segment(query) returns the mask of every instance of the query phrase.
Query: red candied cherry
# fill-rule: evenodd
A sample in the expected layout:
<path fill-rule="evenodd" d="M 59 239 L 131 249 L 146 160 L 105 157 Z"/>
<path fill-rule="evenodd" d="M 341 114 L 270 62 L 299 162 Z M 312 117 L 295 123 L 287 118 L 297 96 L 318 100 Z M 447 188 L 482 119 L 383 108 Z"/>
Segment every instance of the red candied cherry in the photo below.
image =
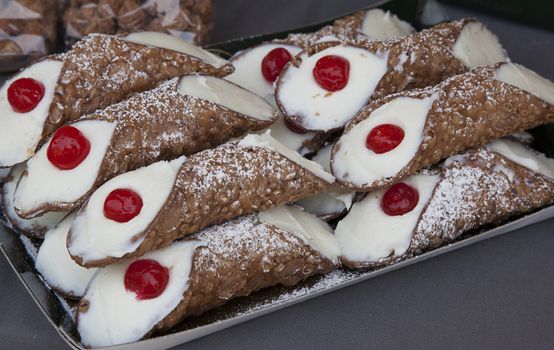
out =
<path fill-rule="evenodd" d="M 316 63 L 312 71 L 314 78 L 319 86 L 324 89 L 331 92 L 342 90 L 348 84 L 350 66 L 349 61 L 340 56 L 334 55 L 328 55 L 319 59 Z"/>
<path fill-rule="evenodd" d="M 63 126 L 57 130 L 51 140 L 47 150 L 47 156 L 49 160 L 53 165 L 62 170 L 69 170 L 78 166 L 88 156 L 90 149 L 90 143 L 86 137 L 76 128 L 72 126 Z"/>
<path fill-rule="evenodd" d="M 283 48 L 275 48 L 268 53 L 263 59 L 261 64 L 261 68 L 263 76 L 269 83 L 273 83 L 277 78 L 280 74 L 285 65 L 293 58 L 289 51 Z"/>
<path fill-rule="evenodd" d="M 381 202 L 381 208 L 387 215 L 394 216 L 403 215 L 413 210 L 418 203 L 419 199 L 418 191 L 414 188 L 404 183 L 397 183 L 389 188 L 383 195 Z"/>
<path fill-rule="evenodd" d="M 386 153 L 396 148 L 402 141 L 404 137 L 404 133 L 403 129 L 398 126 L 391 124 L 383 124 L 373 128 L 369 133 L 366 139 L 366 147 L 370 150 L 378 154 Z"/>
<path fill-rule="evenodd" d="M 107 218 L 120 223 L 126 223 L 140 214 L 143 204 L 142 198 L 135 192 L 129 189 L 114 189 L 106 198 L 104 204 L 104 216 Z"/>
<path fill-rule="evenodd" d="M 8 101 L 15 112 L 22 113 L 26 113 L 32 111 L 37 106 L 44 96 L 45 89 L 43 84 L 36 80 L 31 78 L 21 78 L 12 82 L 8 88 L 7 93 Z"/>
<path fill-rule="evenodd" d="M 287 119 L 284 119 L 284 123 L 287 128 L 294 133 L 299 134 L 306 134 L 308 131 L 294 124 Z"/>
<path fill-rule="evenodd" d="M 134 292 L 138 300 L 143 300 L 156 298 L 163 293 L 169 281 L 169 269 L 156 261 L 151 259 L 141 259 L 130 264 L 126 271 L 124 279 L 124 284 L 127 291 Z"/>

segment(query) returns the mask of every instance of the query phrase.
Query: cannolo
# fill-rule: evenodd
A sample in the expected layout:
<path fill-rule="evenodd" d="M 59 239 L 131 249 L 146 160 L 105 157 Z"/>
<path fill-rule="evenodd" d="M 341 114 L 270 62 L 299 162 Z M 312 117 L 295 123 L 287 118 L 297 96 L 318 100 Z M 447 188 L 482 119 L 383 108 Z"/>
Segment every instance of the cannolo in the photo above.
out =
<path fill-rule="evenodd" d="M 161 160 L 173 159 L 181 155 L 187 155 L 216 146 L 234 137 L 240 136 L 250 130 L 260 130 L 271 124 L 276 118 L 276 110 L 258 96 L 234 84 L 220 78 L 201 75 L 186 75 L 165 82 L 152 90 L 136 94 L 124 101 L 83 117 L 58 129 L 54 135 L 28 162 L 27 170 L 17 188 L 15 196 L 15 207 L 20 216 L 29 218 L 51 211 L 71 211 L 80 206 L 97 187 L 115 176 Z"/>
<path fill-rule="evenodd" d="M 67 251 L 66 240 L 71 224 L 75 218 L 75 214 L 70 214 L 54 228 L 50 229 L 44 236 L 44 240 L 39 249 L 36 260 L 36 268 L 48 285 L 66 298 L 75 299 L 79 299 L 83 296 L 87 286 L 97 269 L 92 268 L 88 269 L 76 264 Z"/>
<path fill-rule="evenodd" d="M 167 330 L 189 316 L 196 315 L 224 304 L 231 299 L 248 295 L 257 290 L 279 284 L 294 285 L 312 275 L 326 273 L 338 267 L 338 246 L 329 226 L 315 216 L 294 207 L 287 206 L 274 208 L 262 213 L 245 216 L 218 226 L 213 226 L 191 236 L 191 240 L 175 242 L 170 246 L 147 254 L 139 259 L 121 262 L 101 269 L 96 273 L 78 307 L 77 326 L 83 344 L 92 348 L 139 341 L 153 333 Z"/>
<path fill-rule="evenodd" d="M 326 26 L 313 33 L 293 33 L 282 39 L 276 39 L 236 53 L 230 59 L 236 70 L 226 78 L 248 89 L 269 100 L 274 101 L 274 88 L 273 84 L 286 64 L 302 50 L 321 42 L 338 41 L 355 41 L 361 38 L 368 40 L 387 40 L 411 34 L 414 30 L 409 23 L 401 20 L 393 14 L 379 9 L 374 9 L 367 11 L 361 11 L 353 15 L 338 20 L 331 26 Z"/>
<path fill-rule="evenodd" d="M 332 161 L 332 171 L 339 181 L 352 188 L 367 191 L 390 185 L 453 154 L 481 145 L 493 139 L 502 137 L 546 123 L 554 121 L 554 84 L 522 66 L 504 62 L 495 66 L 478 68 L 473 71 L 453 77 L 432 88 L 421 89 L 388 96 L 373 102 L 350 123 L 333 149 Z"/>
<path fill-rule="evenodd" d="M 274 83 L 286 64 L 303 49 L 320 42 L 331 41 L 352 41 L 364 34 L 374 38 L 387 39 L 410 34 L 413 30 L 409 24 L 400 20 L 395 16 L 378 9 L 362 11 L 351 17 L 346 17 L 344 21 L 337 21 L 335 25 L 325 27 L 313 33 L 302 33 L 290 34 L 284 39 L 273 40 L 236 53 L 230 60 L 235 67 L 235 71 L 226 78 L 231 81 L 252 91 L 266 99 L 270 103 L 275 104 Z M 279 116 L 278 120 L 270 127 L 272 136 L 285 145 L 303 155 L 314 152 L 323 146 L 329 135 L 322 133 L 310 132 L 296 126 Z M 367 13 L 366 19 L 373 25 L 367 25 L 365 30 L 360 32 L 358 26 L 354 25 L 354 18 L 361 18 Z"/>
<path fill-rule="evenodd" d="M 445 23 L 406 37 L 389 41 L 372 41 L 362 40 L 351 43 L 320 43 L 307 49 L 297 56 L 282 72 L 276 83 L 276 102 L 287 120 L 301 128 L 312 131 L 327 131 L 341 128 L 359 112 L 370 101 L 389 94 L 410 89 L 434 85 L 447 78 L 481 65 L 492 64 L 506 60 L 505 53 L 496 36 L 475 19 L 464 19 Z"/>
<path fill-rule="evenodd" d="M 43 238 L 46 231 L 56 226 L 67 214 L 67 212 L 55 212 L 47 213 L 41 216 L 31 219 L 25 219 L 20 217 L 16 212 L 14 206 L 14 196 L 17 185 L 26 167 L 25 164 L 20 164 L 13 167 L 9 173 L 2 187 L 0 207 L 9 225 L 18 232 L 30 237 Z"/>
<path fill-rule="evenodd" d="M 219 76 L 224 76 L 232 72 L 233 68 L 227 61 L 201 49 L 167 34 L 148 32 L 142 32 L 121 36 L 115 36 L 92 34 L 75 45 L 72 50 L 62 55 L 49 56 L 29 66 L 4 83 L 0 91 L 0 167 L 7 167 L 24 161 L 31 157 L 37 148 L 60 126 L 83 115 L 125 99 L 132 93 L 151 89 L 161 81 L 184 74 L 197 72 Z"/>
<path fill-rule="evenodd" d="M 308 211 L 327 221 L 336 219 L 347 212 L 352 205 L 356 192 L 349 189 L 342 188 L 339 184 L 334 184 L 329 191 L 323 192 L 296 202 L 296 204 L 302 207 Z M 331 151 L 334 144 L 330 144 L 318 150 L 320 151 L 311 159 L 321 165 L 325 171 L 330 172 L 330 167 Z"/>
<path fill-rule="evenodd" d="M 355 204 L 347 216 L 338 223 L 335 233 L 341 249 L 341 261 L 347 266 L 353 268 L 375 268 L 392 264 L 454 240 L 467 231 L 477 229 L 485 225 L 500 223 L 509 218 L 531 212 L 554 202 L 554 161 L 517 142 L 510 140 L 496 140 L 484 147 L 448 158 L 440 168 L 411 176 L 385 190 L 369 193 L 365 199 Z"/>
<path fill-rule="evenodd" d="M 167 245 L 179 238 L 192 234 L 205 227 L 221 223 L 241 215 L 245 215 L 298 200 L 328 189 L 335 179 L 317 164 L 304 158 L 280 144 L 267 134 L 260 135 L 250 134 L 238 142 L 231 142 L 214 149 L 202 151 L 184 159 L 179 159 L 170 163 L 162 162 L 115 177 L 99 188 L 80 212 L 71 228 L 68 238 L 68 248 L 71 255 L 79 264 L 89 267 L 103 266 L 124 258 L 133 258 Z M 149 186 L 154 172 L 159 180 Z"/>

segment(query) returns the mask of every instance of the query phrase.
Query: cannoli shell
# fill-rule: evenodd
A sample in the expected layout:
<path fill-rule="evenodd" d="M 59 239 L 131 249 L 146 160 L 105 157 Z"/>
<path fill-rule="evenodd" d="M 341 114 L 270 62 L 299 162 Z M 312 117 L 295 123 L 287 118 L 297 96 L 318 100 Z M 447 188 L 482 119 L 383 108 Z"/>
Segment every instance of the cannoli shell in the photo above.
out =
<path fill-rule="evenodd" d="M 380 180 L 358 189 L 366 191 L 370 191 L 390 185 L 409 175 L 415 174 L 418 170 L 426 168 L 451 155 L 459 153 L 470 148 L 482 145 L 491 140 L 503 137 L 547 123 L 554 122 L 554 106 L 543 100 L 513 85 L 494 79 L 494 73 L 502 63 L 493 66 L 483 67 L 455 76 L 432 88 L 414 90 L 386 97 L 372 102 L 353 119 L 345 128 L 345 134 L 359 123 L 367 118 L 374 110 L 398 97 L 426 98 L 437 95 L 427 116 L 420 146 L 412 160 L 394 176 Z M 340 140 L 332 152 L 336 153 L 340 144 Z M 344 183 L 354 188 L 358 187 L 345 181 Z"/>
<path fill-rule="evenodd" d="M 376 54 L 388 53 L 387 71 L 380 81 L 369 101 L 391 94 L 411 89 L 432 86 L 454 75 L 467 71 L 467 67 L 452 54 L 450 50 L 465 25 L 476 20 L 467 18 L 455 21 L 443 23 L 429 29 L 407 36 L 388 41 L 369 41 L 362 39 L 348 42 L 346 44 L 365 49 Z M 327 48 L 340 45 L 340 42 L 323 42 L 307 48 L 306 53 L 311 56 Z M 298 125 L 303 125 L 300 121 L 302 116 L 288 115 L 285 117 Z M 297 67 L 303 62 L 298 55 L 290 62 Z M 283 107 L 277 93 L 276 101 L 280 109 L 284 111 Z M 277 90 L 280 86 L 280 80 L 278 80 Z M 401 65 L 402 69 L 398 69 Z"/>
<path fill-rule="evenodd" d="M 455 161 L 445 163 L 440 170 L 440 179 L 434 190 L 415 227 L 408 251 L 400 255 L 392 255 L 375 262 L 363 262 L 351 261 L 344 257 L 340 257 L 343 264 L 351 268 L 369 268 L 373 269 L 389 265 L 438 247 L 456 239 L 466 232 L 488 225 L 499 224 L 512 217 L 531 212 L 554 202 L 554 180 L 529 169 L 485 148 L 480 148 L 468 152 L 461 157 L 457 156 Z M 454 193 L 451 188 L 457 189 Z"/>
<path fill-rule="evenodd" d="M 293 233 L 262 222 L 254 214 L 230 221 L 222 225 L 211 227 L 190 237 L 201 242 L 192 256 L 192 266 L 188 281 L 188 286 L 179 304 L 146 334 L 145 339 L 155 332 L 167 330 L 188 317 L 199 314 L 224 304 L 231 299 L 248 295 L 258 290 L 279 284 L 291 286 L 313 275 L 326 273 L 338 268 L 338 261 L 330 260 L 304 242 Z M 81 313 L 86 313 L 90 302 L 84 297 L 79 304 L 77 312 L 77 323 Z"/>
<path fill-rule="evenodd" d="M 187 317 L 200 314 L 224 304 L 231 299 L 248 295 L 255 291 L 279 284 L 291 286 L 313 275 L 326 273 L 335 269 L 337 264 L 326 258 L 292 234 L 271 225 L 256 223 L 248 223 L 252 232 L 239 239 L 236 237 L 243 235 L 234 228 L 238 222 L 252 221 L 254 217 L 248 216 L 205 231 L 191 237 L 209 242 L 207 247 L 198 248 L 195 254 L 188 288 L 180 305 L 155 327 L 156 331 L 168 329 Z"/>
<path fill-rule="evenodd" d="M 63 56 L 64 62 L 47 118 L 44 125 L 41 144 L 61 125 L 78 117 L 123 100 L 133 93 L 151 89 L 164 80 L 189 73 L 202 73 L 220 77 L 230 74 L 233 70 L 231 63 L 218 69 L 197 58 L 175 51 L 128 42 L 117 37 L 97 34 L 92 34 L 75 44 L 72 49 Z"/>
<path fill-rule="evenodd" d="M 69 211 L 80 207 L 94 190 L 110 179 L 118 175 L 150 164 L 156 161 L 172 159 L 182 155 L 189 155 L 221 144 L 250 130 L 257 131 L 269 126 L 273 120 L 258 120 L 206 100 L 179 93 L 179 78 L 174 78 L 149 91 L 136 94 L 127 100 L 91 114 L 81 117 L 76 121 L 91 120 L 99 120 L 117 123 L 110 145 L 103 160 L 96 180 L 89 192 L 76 201 L 67 203 L 59 202 L 47 203 L 36 211 Z"/>
<path fill-rule="evenodd" d="M 216 148 L 197 153 L 188 158 L 178 171 L 175 183 L 164 205 L 147 229 L 136 236 L 144 237 L 143 241 L 134 252 L 124 255 L 122 258 L 131 258 L 143 255 L 147 252 L 167 246 L 177 239 L 189 235 L 209 226 L 219 224 L 239 216 L 261 211 L 301 199 L 328 189 L 331 184 L 277 152 L 262 147 L 238 146 L 235 141 Z M 121 259 L 110 257 L 100 260 L 83 262 L 80 256 L 72 256 L 80 265 L 88 267 L 104 266 Z M 70 231 L 68 242 L 72 240 Z"/>

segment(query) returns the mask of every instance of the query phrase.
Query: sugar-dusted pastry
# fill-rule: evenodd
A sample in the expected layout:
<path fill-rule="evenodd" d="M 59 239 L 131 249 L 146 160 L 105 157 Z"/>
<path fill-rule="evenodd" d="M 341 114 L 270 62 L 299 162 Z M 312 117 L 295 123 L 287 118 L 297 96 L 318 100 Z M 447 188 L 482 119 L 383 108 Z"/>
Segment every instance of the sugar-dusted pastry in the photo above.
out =
<path fill-rule="evenodd" d="M 141 32 L 122 36 L 115 36 L 92 34 L 86 37 L 65 54 L 47 57 L 30 65 L 5 82 L 0 91 L 0 167 L 11 166 L 29 159 L 52 133 L 62 125 L 81 116 L 125 99 L 132 93 L 151 89 L 161 81 L 184 74 L 197 72 L 218 76 L 224 76 L 232 72 L 233 68 L 229 62 L 202 49 L 167 34 L 148 32 Z"/>
<path fill-rule="evenodd" d="M 414 29 L 406 22 L 399 20 L 396 16 L 378 9 L 366 11 L 361 11 L 353 16 L 345 17 L 343 21 L 338 20 L 336 25 L 325 27 L 313 33 L 298 33 L 290 34 L 284 39 L 273 40 L 236 53 L 230 60 L 235 67 L 235 71 L 225 78 L 256 93 L 275 105 L 274 83 L 286 64 L 303 49 L 322 41 L 353 41 L 362 36 L 367 35 L 372 38 L 383 40 L 410 34 Z M 323 146 L 329 135 L 322 133 L 310 132 L 296 126 L 279 116 L 277 122 L 270 127 L 272 136 L 288 147 L 302 154 L 313 153 Z M 355 25 L 358 18 L 363 18 L 362 14 L 366 16 L 368 24 L 363 31 Z"/>
<path fill-rule="evenodd" d="M 16 212 L 14 206 L 14 196 L 17 185 L 26 167 L 24 163 L 12 167 L 3 184 L 0 193 L 0 207 L 9 225 L 18 232 L 30 237 L 34 237 L 43 238 L 46 231 L 56 226 L 68 213 L 66 212 L 52 212 L 30 219 L 21 218 Z"/>
<path fill-rule="evenodd" d="M 341 261 L 347 266 L 353 268 L 375 268 L 392 264 L 454 240 L 465 232 L 487 225 L 501 223 L 509 218 L 531 212 L 554 202 L 554 161 L 515 141 L 500 139 L 492 142 L 481 148 L 448 158 L 438 169 L 423 171 L 385 189 L 369 193 L 366 198 L 354 205 L 348 215 L 338 223 L 335 233 L 341 249 Z"/>
<path fill-rule="evenodd" d="M 284 69 L 276 83 L 276 100 L 280 110 L 288 121 L 303 129 L 313 131 L 327 131 L 341 128 L 359 112 L 370 101 L 393 93 L 415 88 L 434 85 L 447 78 L 481 65 L 492 64 L 506 60 L 505 53 L 500 44 L 497 37 L 475 19 L 462 19 L 456 21 L 443 23 L 429 29 L 396 40 L 371 42 L 366 40 L 348 43 L 328 42 L 315 45 L 302 52 Z"/>
<path fill-rule="evenodd" d="M 356 192 L 349 189 L 343 188 L 337 183 L 329 190 L 301 200 L 295 203 L 310 212 L 325 220 L 332 220 L 337 218 L 346 213 L 352 205 Z M 329 144 L 318 151 L 312 159 L 314 161 L 321 165 L 325 171 L 330 172 L 330 167 L 331 151 L 334 144 Z"/>
<path fill-rule="evenodd" d="M 173 159 L 181 155 L 187 155 L 216 146 L 234 137 L 265 128 L 275 120 L 277 111 L 260 97 L 232 83 L 220 78 L 201 75 L 186 75 L 165 82 L 151 90 L 133 95 L 129 99 L 82 117 L 58 129 L 53 136 L 27 163 L 27 172 L 23 176 L 16 190 L 15 199 L 16 210 L 22 217 L 32 217 L 53 211 L 72 211 L 84 203 L 92 192 L 102 184 L 115 176 L 161 160 Z"/>
<path fill-rule="evenodd" d="M 372 102 L 350 123 L 333 149 L 332 162 L 332 171 L 339 181 L 354 189 L 369 191 L 392 184 L 449 156 L 498 138 L 554 121 L 554 84 L 522 66 L 509 63 L 504 63 L 493 66 L 478 68 L 470 72 L 453 77 L 432 88 L 419 89 L 388 96 Z"/>
<path fill-rule="evenodd" d="M 170 163 L 161 162 L 113 178 L 98 189 L 80 212 L 71 228 L 68 240 L 69 252 L 78 263 L 84 266 L 103 266 L 124 258 L 133 258 L 170 244 L 176 239 L 192 234 L 205 227 L 221 223 L 241 215 L 245 215 L 298 200 L 328 189 L 335 179 L 318 164 L 304 158 L 280 144 L 267 134 L 250 134 L 238 142 L 231 142 L 214 149 L 204 150 L 185 159 L 179 159 Z M 158 179 L 152 187 L 152 179 Z"/>
<path fill-rule="evenodd" d="M 75 214 L 69 214 L 66 218 L 57 225 L 46 232 L 44 240 L 39 249 L 35 263 L 38 271 L 49 286 L 65 297 L 72 299 L 79 299 L 83 296 L 87 286 L 97 269 L 93 268 L 89 269 L 83 267 L 79 265 L 72 259 L 67 250 L 66 244 L 66 240 L 71 224 L 75 218 Z"/>
<path fill-rule="evenodd" d="M 137 341 L 157 331 L 167 330 L 187 317 L 200 314 L 221 305 L 234 298 L 248 295 L 257 290 L 278 284 L 293 285 L 313 275 L 328 272 L 338 267 L 339 248 L 330 228 L 324 221 L 295 207 L 283 206 L 256 214 L 247 215 L 220 225 L 210 227 L 192 236 L 187 241 L 178 241 L 165 248 L 151 252 L 138 259 L 125 261 L 100 269 L 95 275 L 78 307 L 77 326 L 83 344 L 93 348 Z"/>

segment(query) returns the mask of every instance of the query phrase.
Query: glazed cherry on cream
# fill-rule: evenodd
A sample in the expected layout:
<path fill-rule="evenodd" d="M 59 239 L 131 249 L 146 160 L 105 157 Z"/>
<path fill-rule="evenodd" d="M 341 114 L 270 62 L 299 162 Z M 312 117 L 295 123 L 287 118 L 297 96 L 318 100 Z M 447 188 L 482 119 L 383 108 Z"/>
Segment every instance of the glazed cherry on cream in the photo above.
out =
<path fill-rule="evenodd" d="M 12 82 L 8 88 L 7 93 L 8 101 L 14 111 L 20 113 L 26 113 L 32 111 L 40 102 L 44 96 L 45 88 L 41 82 L 31 78 L 21 78 Z"/>
<path fill-rule="evenodd" d="M 115 189 L 106 197 L 103 209 L 105 218 L 121 223 L 128 222 L 140 214 L 143 204 L 142 198 L 135 192 L 129 189 Z"/>
<path fill-rule="evenodd" d="M 404 183 L 397 183 L 386 190 L 381 199 L 381 208 L 388 216 L 398 216 L 403 215 L 413 210 L 417 206 L 419 199 L 419 194 L 416 189 Z"/>
<path fill-rule="evenodd" d="M 261 70 L 264 77 L 269 83 L 273 83 L 277 78 L 280 74 L 285 65 L 293 58 L 289 51 L 283 48 L 275 48 L 268 53 L 263 59 L 261 65 Z"/>
<path fill-rule="evenodd" d="M 314 79 L 320 87 L 330 92 L 333 92 L 341 90 L 348 84 L 350 65 L 349 61 L 340 56 L 334 55 L 328 55 L 319 59 L 316 63 L 312 71 Z"/>
<path fill-rule="evenodd" d="M 370 131 L 367 137 L 366 142 L 366 147 L 370 150 L 378 154 L 386 153 L 394 149 L 401 143 L 404 138 L 404 133 L 403 129 L 398 126 L 391 124 L 383 124 L 375 127 Z"/>
<path fill-rule="evenodd" d="M 284 123 L 287 128 L 294 133 L 302 135 L 307 133 L 308 132 L 304 129 L 289 121 L 288 119 L 284 119 Z"/>
<path fill-rule="evenodd" d="M 47 150 L 47 157 L 52 164 L 61 170 L 68 170 L 73 169 L 79 165 L 88 156 L 90 149 L 90 142 L 78 129 L 72 126 L 63 126 L 57 130 L 51 140 Z"/>
<path fill-rule="evenodd" d="M 127 269 L 124 278 L 124 284 L 127 291 L 135 293 L 137 300 L 143 300 L 152 299 L 157 297 L 163 293 L 169 281 L 169 269 L 156 261 L 151 259 L 142 259 L 132 262 Z"/>

